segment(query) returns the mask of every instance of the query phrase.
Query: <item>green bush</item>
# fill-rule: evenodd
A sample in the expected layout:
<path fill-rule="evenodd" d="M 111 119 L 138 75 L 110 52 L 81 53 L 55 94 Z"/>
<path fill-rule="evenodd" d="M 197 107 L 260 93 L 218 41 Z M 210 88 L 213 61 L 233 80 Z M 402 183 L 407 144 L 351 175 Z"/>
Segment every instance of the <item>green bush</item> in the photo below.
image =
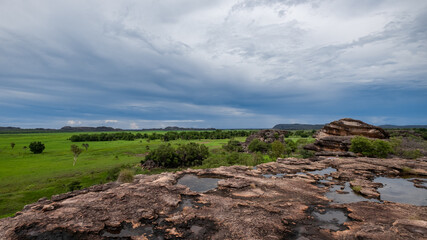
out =
<path fill-rule="evenodd" d="M 106 180 L 109 181 L 113 181 L 117 179 L 120 171 L 120 168 L 118 167 L 114 167 L 116 168 L 113 168 L 107 171 L 107 173 Z"/>
<path fill-rule="evenodd" d="M 354 137 L 351 141 L 351 145 L 350 150 L 351 151 L 355 153 L 360 153 L 364 156 L 371 157 L 376 157 L 383 158 L 387 157 L 390 153 L 393 153 L 393 149 L 391 144 L 389 142 L 381 140 L 372 140 L 365 137 L 360 136 L 356 136 L 358 137 Z"/>
<path fill-rule="evenodd" d="M 289 155 L 297 150 L 297 146 L 298 146 L 296 142 L 295 142 L 291 139 L 286 139 L 285 142 L 285 152 L 288 156 Z"/>
<path fill-rule="evenodd" d="M 145 158 L 145 161 L 151 160 L 161 167 L 172 168 L 188 166 L 193 166 L 202 164 L 203 160 L 209 156 L 209 151 L 207 147 L 203 144 L 191 143 L 181 145 L 176 149 L 169 144 L 160 145 L 157 149 L 151 150 Z"/>
<path fill-rule="evenodd" d="M 310 158 L 315 156 L 315 152 L 313 151 L 307 150 L 302 148 L 301 147 L 298 151 L 302 158 Z"/>
<path fill-rule="evenodd" d="M 134 178 L 134 171 L 133 171 L 130 169 L 124 169 L 122 170 L 121 170 L 118 176 L 117 181 L 121 183 L 128 183 L 133 182 Z"/>
<path fill-rule="evenodd" d="M 43 143 L 39 142 L 31 142 L 29 146 L 31 152 L 33 152 L 35 154 L 39 154 L 43 152 L 45 148 L 45 145 Z"/>
<path fill-rule="evenodd" d="M 255 139 L 249 144 L 248 149 L 249 151 L 254 153 L 257 152 L 265 153 L 269 151 L 271 149 L 271 145 L 265 142 L 259 140 L 259 139 Z"/>
<path fill-rule="evenodd" d="M 67 186 L 67 187 L 69 191 L 80 190 L 82 187 L 80 182 L 78 181 L 74 181 L 70 183 Z"/>
<path fill-rule="evenodd" d="M 243 152 L 243 147 L 242 147 L 240 142 L 236 140 L 229 140 L 228 143 L 222 146 L 223 149 L 229 152 Z"/>
<path fill-rule="evenodd" d="M 404 158 L 411 159 L 415 159 L 423 156 L 423 155 L 419 149 L 414 149 L 416 150 L 409 150 L 403 151 L 403 154 L 402 154 Z"/>
<path fill-rule="evenodd" d="M 282 157 L 285 152 L 286 149 L 284 144 L 281 142 L 277 140 L 271 144 L 271 149 L 270 156 L 275 159 Z"/>

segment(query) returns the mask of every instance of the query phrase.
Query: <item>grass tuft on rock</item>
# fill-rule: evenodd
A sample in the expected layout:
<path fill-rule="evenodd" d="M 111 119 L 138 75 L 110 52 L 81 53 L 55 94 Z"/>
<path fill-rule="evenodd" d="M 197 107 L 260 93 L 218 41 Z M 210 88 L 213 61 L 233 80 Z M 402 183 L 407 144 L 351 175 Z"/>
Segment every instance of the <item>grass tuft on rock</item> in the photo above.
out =
<path fill-rule="evenodd" d="M 134 171 L 133 171 L 129 169 L 124 169 L 120 171 L 117 181 L 121 183 L 128 183 L 133 182 L 134 176 Z"/>

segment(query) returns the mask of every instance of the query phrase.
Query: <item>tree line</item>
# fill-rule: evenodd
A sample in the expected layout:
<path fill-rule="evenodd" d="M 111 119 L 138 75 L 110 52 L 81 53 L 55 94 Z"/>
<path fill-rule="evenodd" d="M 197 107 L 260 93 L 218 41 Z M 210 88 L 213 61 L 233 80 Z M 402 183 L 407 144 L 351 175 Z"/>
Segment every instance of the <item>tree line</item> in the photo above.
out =
<path fill-rule="evenodd" d="M 73 142 L 103 141 L 112 141 L 123 140 L 132 141 L 136 139 L 160 140 L 167 141 L 182 139 L 183 140 L 211 139 L 228 139 L 238 137 L 246 137 L 257 131 L 249 130 L 216 130 L 214 131 L 187 131 L 177 132 L 171 131 L 164 133 L 157 133 L 155 132 L 150 134 L 146 133 L 133 133 L 127 132 L 109 133 L 83 134 L 73 135 L 68 139 Z"/>

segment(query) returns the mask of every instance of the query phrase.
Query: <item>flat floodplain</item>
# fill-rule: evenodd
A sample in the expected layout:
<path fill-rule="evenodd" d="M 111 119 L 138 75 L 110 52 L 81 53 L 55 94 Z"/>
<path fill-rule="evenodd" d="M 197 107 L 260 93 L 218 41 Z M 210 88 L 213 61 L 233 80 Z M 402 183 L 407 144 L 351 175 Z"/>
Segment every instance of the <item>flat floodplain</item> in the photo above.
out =
<path fill-rule="evenodd" d="M 108 172 L 115 168 L 125 165 L 134 166 L 139 164 L 144 158 L 145 153 L 163 143 L 161 140 L 137 139 L 133 141 L 120 141 L 88 142 L 89 148 L 80 155 L 75 166 L 73 166 L 73 155 L 69 148 L 73 143 L 80 147 L 83 142 L 72 142 L 68 140 L 71 136 L 79 133 L 30 133 L 16 134 L 0 134 L 0 218 L 11 216 L 25 205 L 36 201 L 40 198 L 69 191 L 67 185 L 74 181 L 79 181 L 82 187 L 86 187 L 115 180 L 116 179 L 108 179 Z M 220 148 L 222 144 L 227 143 L 229 139 L 214 140 L 210 139 L 203 139 L 199 140 L 176 140 L 168 142 L 173 145 L 181 143 L 193 142 L 205 144 L 209 149 Z M 32 141 L 39 141 L 45 144 L 45 151 L 40 154 L 34 154 L 27 148 Z M 14 149 L 11 148 L 11 143 L 15 143 Z M 235 140 L 244 141 L 244 137 Z M 151 132 L 141 132 L 150 134 Z M 87 134 L 93 133 L 83 132 Z"/>

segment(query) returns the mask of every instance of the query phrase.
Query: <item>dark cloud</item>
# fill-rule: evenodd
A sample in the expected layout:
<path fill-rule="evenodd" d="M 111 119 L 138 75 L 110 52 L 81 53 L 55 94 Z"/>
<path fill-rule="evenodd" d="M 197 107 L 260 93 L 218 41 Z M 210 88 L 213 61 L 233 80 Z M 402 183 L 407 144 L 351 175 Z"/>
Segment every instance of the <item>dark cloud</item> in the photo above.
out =
<path fill-rule="evenodd" d="M 211 1 L 207 4 L 194 0 L 187 0 L 185 4 L 177 1 L 146 2 L 136 1 L 74 1 L 65 3 L 54 1 L 41 1 L 36 4 L 23 1 L 4 1 L 0 3 L 0 125 L 59 127 L 68 123 L 87 125 L 113 125 L 117 127 L 154 127 L 167 124 L 206 127 L 270 127 L 276 123 L 297 122 L 321 123 L 348 116 L 360 118 L 377 123 L 423 123 L 427 120 L 426 103 L 427 29 L 425 24 L 427 17 L 427 4 L 423 1 L 263 1 L 259 0 L 237 1 Z"/>

